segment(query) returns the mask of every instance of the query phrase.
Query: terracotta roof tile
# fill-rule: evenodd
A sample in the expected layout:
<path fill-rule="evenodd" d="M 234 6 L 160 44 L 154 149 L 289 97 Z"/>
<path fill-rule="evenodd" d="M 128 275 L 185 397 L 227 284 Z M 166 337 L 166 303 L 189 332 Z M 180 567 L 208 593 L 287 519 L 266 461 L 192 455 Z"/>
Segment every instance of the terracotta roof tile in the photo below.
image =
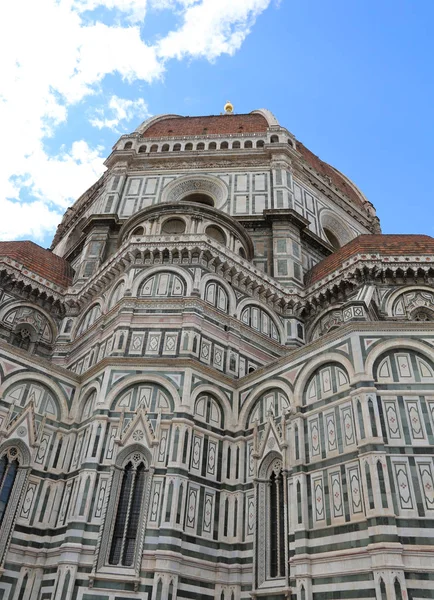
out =
<path fill-rule="evenodd" d="M 0 258 L 6 257 L 14 260 L 22 265 L 22 266 L 55 284 L 62 287 L 68 287 L 72 282 L 73 270 L 69 263 L 64 259 L 30 241 L 14 241 L 12 242 L 0 242 Z"/>
<path fill-rule="evenodd" d="M 333 167 L 323 161 L 297 140 L 296 144 L 297 149 L 305 160 L 316 172 L 330 180 L 332 185 L 336 187 L 356 204 L 362 207 L 364 206 L 359 195 Z"/>
<path fill-rule="evenodd" d="M 222 134 L 253 133 L 266 133 L 268 126 L 267 120 L 260 114 L 236 114 L 228 115 L 189 117 L 172 117 L 152 123 L 143 133 L 143 137 L 162 137 Z"/>
<path fill-rule="evenodd" d="M 381 256 L 396 255 L 401 256 L 405 255 L 414 256 L 430 254 L 434 255 L 434 238 L 426 235 L 408 234 L 362 234 L 317 264 L 306 273 L 305 280 L 306 285 L 310 286 L 331 274 L 342 266 L 344 262 L 354 255 L 362 253 L 372 255 Z"/>

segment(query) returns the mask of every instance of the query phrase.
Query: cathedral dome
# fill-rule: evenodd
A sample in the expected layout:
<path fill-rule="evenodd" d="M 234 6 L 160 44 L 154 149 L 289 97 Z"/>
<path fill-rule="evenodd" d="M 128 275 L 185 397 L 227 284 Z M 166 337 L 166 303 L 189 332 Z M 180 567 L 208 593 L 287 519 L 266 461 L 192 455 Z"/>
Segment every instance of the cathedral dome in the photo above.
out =
<path fill-rule="evenodd" d="M 241 114 L 227 114 L 222 115 L 204 116 L 196 116 L 192 117 L 186 116 L 163 115 L 154 119 L 150 119 L 147 124 L 141 132 L 144 138 L 162 137 L 191 136 L 201 135 L 253 133 L 266 133 L 269 124 L 265 117 L 259 113 Z"/>

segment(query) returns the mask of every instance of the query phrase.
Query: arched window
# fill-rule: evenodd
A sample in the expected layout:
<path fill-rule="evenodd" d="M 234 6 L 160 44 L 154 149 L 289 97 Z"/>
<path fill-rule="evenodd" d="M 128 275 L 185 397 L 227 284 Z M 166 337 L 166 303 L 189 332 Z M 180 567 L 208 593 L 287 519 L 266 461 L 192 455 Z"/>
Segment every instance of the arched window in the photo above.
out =
<path fill-rule="evenodd" d="M 205 291 L 204 298 L 206 302 L 214 306 L 220 310 L 227 313 L 229 304 L 228 295 L 225 289 L 220 285 L 216 282 L 212 282 L 207 283 L 205 287 Z"/>
<path fill-rule="evenodd" d="M 200 204 L 204 204 L 210 206 L 214 206 L 214 200 L 209 196 L 203 193 L 195 193 L 189 195 L 182 199 L 185 201 L 200 203 Z"/>
<path fill-rule="evenodd" d="M 223 141 L 220 145 L 220 149 L 228 149 L 229 146 L 227 141 Z"/>
<path fill-rule="evenodd" d="M 368 409 L 370 421 L 371 422 L 372 434 L 373 437 L 377 437 L 378 435 L 377 425 L 376 421 L 376 417 L 373 403 L 371 399 L 369 399 L 368 402 Z"/>
<path fill-rule="evenodd" d="M 248 140 L 244 142 L 244 148 L 249 149 L 253 147 L 252 141 Z"/>
<path fill-rule="evenodd" d="M 158 150 L 158 146 L 159 145 L 155 144 L 151 146 L 150 150 L 151 154 L 153 152 L 157 152 Z"/>
<path fill-rule="evenodd" d="M 362 409 L 360 400 L 358 398 L 357 403 L 357 412 L 359 424 L 360 431 L 360 435 L 361 439 L 365 439 L 365 434 L 364 421 Z"/>
<path fill-rule="evenodd" d="M 240 141 L 234 141 L 232 145 L 233 150 L 234 149 L 238 149 L 242 147 L 241 146 Z"/>
<path fill-rule="evenodd" d="M 394 583 L 394 588 L 396 600 L 403 600 L 402 594 L 401 585 L 398 579 L 396 577 Z"/>
<path fill-rule="evenodd" d="M 185 150 L 188 151 L 192 151 L 193 149 L 193 144 L 191 143 L 187 143 L 185 146 Z"/>
<path fill-rule="evenodd" d="M 181 483 L 179 489 L 178 498 L 177 509 L 176 520 L 176 524 L 180 524 L 181 522 L 182 511 L 183 501 L 183 495 L 184 485 L 185 484 Z"/>
<path fill-rule="evenodd" d="M 284 496 L 283 475 L 281 470 L 277 473 L 273 470 L 269 480 L 269 493 L 270 499 L 269 503 L 270 537 L 270 575 L 272 578 L 277 577 L 283 577 L 285 574 L 285 555 L 284 532 Z"/>
<path fill-rule="evenodd" d="M 170 218 L 164 222 L 161 228 L 161 232 L 165 234 L 181 234 L 185 232 L 186 227 L 185 223 L 182 219 L 176 218 Z"/>
<path fill-rule="evenodd" d="M 247 423 L 248 423 L 248 427 L 252 427 L 255 422 L 260 425 L 266 422 L 267 416 L 271 414 L 274 418 L 277 418 L 284 414 L 289 410 L 290 406 L 289 400 L 283 392 L 275 387 L 267 390 L 256 399 L 250 410 Z"/>
<path fill-rule="evenodd" d="M 139 153 L 146 153 L 147 151 L 147 146 L 145 145 L 141 145 L 138 150 Z"/>
<path fill-rule="evenodd" d="M 281 457 L 274 453 L 266 457 L 259 471 L 258 487 L 257 526 L 257 550 L 258 564 L 257 568 L 258 578 L 258 588 L 267 580 L 285 577 L 286 566 L 285 557 L 285 549 L 286 545 L 285 536 L 285 519 L 286 521 L 284 491 L 285 487 Z M 265 544 L 262 540 L 266 540 Z"/>
<path fill-rule="evenodd" d="M 211 142 L 208 147 L 209 150 L 215 150 L 217 149 L 217 145 L 216 142 Z"/>
<path fill-rule="evenodd" d="M 0 526 L 2 525 L 8 502 L 10 498 L 17 474 L 18 466 L 19 468 L 18 455 L 16 448 L 11 448 L 0 458 Z"/>
<path fill-rule="evenodd" d="M 147 467 L 143 459 L 137 451 L 123 469 L 119 496 L 116 508 L 108 562 L 111 565 L 131 567 L 134 561 L 140 529 L 140 517 L 143 509 L 143 505 Z"/>
<path fill-rule="evenodd" d="M 163 144 L 162 148 L 162 152 L 168 152 L 170 148 L 169 145 L 170 144 Z"/>
<path fill-rule="evenodd" d="M 132 142 L 127 142 L 126 144 L 125 142 L 124 149 L 125 150 L 127 150 L 132 148 Z"/>
<path fill-rule="evenodd" d="M 68 319 L 66 322 L 64 329 L 64 333 L 67 334 L 68 334 L 71 332 L 73 324 L 73 320 L 72 319 Z"/>
<path fill-rule="evenodd" d="M 388 508 L 388 504 L 386 488 L 384 476 L 383 467 L 380 461 L 377 461 L 377 474 L 379 483 L 382 505 L 383 508 Z"/>
<path fill-rule="evenodd" d="M 325 227 L 324 228 L 324 233 L 329 243 L 333 248 L 334 250 L 338 250 L 341 246 L 341 245 L 338 239 L 334 233 L 329 229 Z"/>
<path fill-rule="evenodd" d="M 198 143 L 196 149 L 199 150 L 204 150 L 205 148 L 205 144 L 203 142 L 199 142 L 201 143 Z"/>
<path fill-rule="evenodd" d="M 248 306 L 241 312 L 241 320 L 244 324 L 269 337 L 277 341 L 280 341 L 279 333 L 276 325 L 268 313 L 268 312 L 257 306 Z"/>
<path fill-rule="evenodd" d="M 123 295 L 124 293 L 125 285 L 125 281 L 121 281 L 115 288 L 111 296 L 109 304 L 109 310 L 115 306 Z"/>
<path fill-rule="evenodd" d="M 83 333 L 92 326 L 95 321 L 101 316 L 101 310 L 100 305 L 96 304 L 87 311 L 80 324 L 77 331 L 77 337 Z"/>
<path fill-rule="evenodd" d="M 263 148 L 264 146 L 264 141 L 262 140 L 258 140 L 256 144 L 256 148 Z"/>
<path fill-rule="evenodd" d="M 298 426 L 299 425 L 295 424 L 294 429 L 294 435 L 295 455 L 295 460 L 299 460 L 300 459 L 299 440 L 299 433 Z"/>
<path fill-rule="evenodd" d="M 206 235 L 207 235 L 219 243 L 223 245 L 227 244 L 226 243 L 226 237 L 224 233 L 220 228 L 213 225 L 207 227 L 205 231 Z"/>
<path fill-rule="evenodd" d="M 386 587 L 384 582 L 383 579 L 380 578 L 380 590 L 381 600 L 388 600 L 387 597 Z"/>
<path fill-rule="evenodd" d="M 143 226 L 139 226 L 134 229 L 131 235 L 134 236 L 143 236 L 145 232 Z"/>
<path fill-rule="evenodd" d="M 139 296 L 160 297 L 183 296 L 185 293 L 185 285 L 182 279 L 177 275 L 171 272 L 162 272 L 154 275 L 145 280 L 141 287 Z"/>
<path fill-rule="evenodd" d="M 173 147 L 173 151 L 181 151 L 181 144 L 179 143 L 175 143 Z"/>
<path fill-rule="evenodd" d="M 271 143 L 278 143 L 279 141 L 279 137 L 276 135 L 272 135 L 270 139 Z"/>
<path fill-rule="evenodd" d="M 168 600 L 174 600 L 174 586 L 172 581 L 169 586 L 168 595 Z"/>
<path fill-rule="evenodd" d="M 201 394 L 196 401 L 195 406 L 194 412 L 196 417 L 200 420 L 215 426 L 216 427 L 223 427 L 223 417 L 222 412 L 218 403 L 213 397 L 206 394 Z"/>
<path fill-rule="evenodd" d="M 372 511 L 375 507 L 373 491 L 371 475 L 370 468 L 369 464 L 366 461 L 365 466 L 365 472 L 366 482 L 368 495 L 369 507 Z"/>
<path fill-rule="evenodd" d="M 429 322 L 434 320 L 434 312 L 428 309 L 422 308 L 418 308 L 411 313 L 410 318 L 411 320 L 419 322 Z"/>
<path fill-rule="evenodd" d="M 86 420 L 92 414 L 93 408 L 94 403 L 96 398 L 96 392 L 94 389 L 89 395 L 85 401 L 82 414 L 82 420 Z"/>

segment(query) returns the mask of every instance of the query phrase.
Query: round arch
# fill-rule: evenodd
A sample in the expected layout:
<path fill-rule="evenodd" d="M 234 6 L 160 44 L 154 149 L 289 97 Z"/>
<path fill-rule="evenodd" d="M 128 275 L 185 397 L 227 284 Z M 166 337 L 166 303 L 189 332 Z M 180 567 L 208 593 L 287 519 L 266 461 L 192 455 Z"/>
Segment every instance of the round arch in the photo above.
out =
<path fill-rule="evenodd" d="M 65 420 L 70 412 L 68 407 L 64 392 L 60 386 L 47 376 L 39 373 L 26 373 L 20 372 L 9 377 L 3 381 L 0 387 L 0 397 L 4 397 L 5 392 L 13 385 L 16 383 L 21 383 L 31 381 L 45 385 L 53 394 L 59 402 L 60 413 L 59 418 L 61 420 Z"/>
<path fill-rule="evenodd" d="M 161 386 L 163 388 L 171 395 L 175 409 L 180 406 L 181 403 L 178 391 L 175 386 L 162 376 L 154 375 L 149 375 L 145 373 L 139 375 L 135 375 L 125 378 L 112 388 L 105 398 L 105 402 L 100 406 L 110 408 L 116 397 L 129 387 L 135 384 L 150 384 L 154 383 Z"/>
<path fill-rule="evenodd" d="M 186 296 L 191 296 L 193 288 L 193 279 L 191 275 L 188 271 L 178 267 L 170 266 L 158 265 L 160 266 L 153 267 L 147 270 L 137 277 L 133 283 L 132 288 L 132 297 L 137 297 L 140 288 L 144 281 L 153 275 L 159 273 L 169 272 L 177 275 L 182 278 L 186 285 Z"/>
<path fill-rule="evenodd" d="M 342 218 L 341 218 L 331 211 L 327 209 L 320 212 L 320 221 L 323 231 L 326 229 L 330 231 L 336 239 L 340 247 L 351 241 L 356 236 L 352 234 L 349 228 Z M 324 232 L 324 235 L 328 236 Z"/>
<path fill-rule="evenodd" d="M 150 450 L 143 445 L 138 443 L 132 443 L 134 444 L 128 445 L 121 450 L 116 457 L 115 464 L 117 467 L 122 469 L 127 461 L 130 455 L 136 452 L 140 453 L 144 456 L 147 463 L 147 470 L 151 468 L 152 456 Z"/>
<path fill-rule="evenodd" d="M 319 324 L 320 325 L 322 320 L 330 313 L 337 312 L 341 312 L 341 305 L 336 305 L 327 308 L 319 314 L 309 326 L 306 330 L 306 340 L 310 340 L 314 339 L 313 335 L 317 328 Z"/>
<path fill-rule="evenodd" d="M 272 311 L 268 307 L 257 301 L 251 298 L 245 298 L 237 305 L 236 310 L 236 318 L 241 321 L 241 316 L 242 312 L 246 307 L 251 306 L 255 306 L 263 310 L 267 313 L 272 320 L 278 331 L 280 337 L 279 342 L 282 343 L 285 338 L 285 332 L 284 327 L 277 314 Z"/>
<path fill-rule="evenodd" d="M 92 393 L 95 392 L 97 398 L 101 390 L 101 386 L 99 382 L 94 381 L 81 390 L 81 392 L 77 400 L 73 403 L 73 407 L 71 409 L 71 413 L 73 413 L 76 421 L 80 422 L 82 419 L 83 411 L 87 401 Z"/>
<path fill-rule="evenodd" d="M 200 284 L 200 295 L 203 300 L 206 286 L 209 282 L 215 282 L 219 284 L 224 288 L 228 295 L 229 304 L 228 308 L 228 312 L 230 316 L 235 316 L 236 312 L 236 298 L 235 293 L 232 287 L 224 280 L 217 275 L 213 273 L 209 273 L 202 278 Z"/>
<path fill-rule="evenodd" d="M 72 334 L 72 338 L 75 339 L 79 335 L 85 334 L 87 330 L 104 314 L 103 311 L 104 306 L 103 305 L 103 301 L 97 300 L 89 305 L 85 311 L 81 319 L 77 320 L 73 329 Z M 84 330 L 80 334 L 78 333 L 82 324 L 87 317 L 91 310 L 99 306 L 100 312 L 98 317 Z"/>
<path fill-rule="evenodd" d="M 386 298 L 384 302 L 384 306 L 383 310 L 391 317 L 393 316 L 393 308 L 396 302 L 400 296 L 408 293 L 415 292 L 427 292 L 434 295 L 434 289 L 427 286 L 417 285 L 413 285 L 393 291 Z M 434 311 L 434 305 L 432 309 Z"/>
<path fill-rule="evenodd" d="M 269 475 L 270 468 L 274 461 L 278 460 L 283 462 L 283 457 L 280 453 L 275 450 L 272 450 L 265 455 L 262 460 L 259 466 L 258 471 L 258 475 L 259 479 L 267 479 Z"/>
<path fill-rule="evenodd" d="M 218 401 L 223 414 L 225 428 L 228 428 L 228 424 L 235 426 L 236 423 L 232 408 L 227 397 L 219 388 L 212 388 L 206 384 L 201 384 L 193 390 L 190 396 L 190 405 L 192 414 L 194 414 L 194 409 L 196 401 L 201 394 L 210 394 Z"/>
<path fill-rule="evenodd" d="M 48 322 L 51 328 L 53 338 L 53 342 L 55 340 L 58 334 L 58 329 L 57 325 L 50 315 L 44 310 L 38 306 L 33 305 L 30 303 L 16 301 L 18 302 L 7 303 L 0 312 L 0 320 L 2 320 L 12 311 L 21 308 L 28 308 L 36 312 L 41 314 Z"/>
<path fill-rule="evenodd" d="M 327 352 L 327 357 L 319 356 L 310 360 L 308 364 L 304 367 L 296 377 L 294 391 L 294 398 L 299 399 L 296 402 L 296 406 L 301 406 L 302 396 L 304 389 L 308 382 L 310 377 L 314 371 L 323 365 L 331 363 L 335 363 L 345 369 L 349 378 L 350 384 L 355 375 L 354 368 L 350 360 L 335 352 Z"/>
<path fill-rule="evenodd" d="M 21 439 L 12 437 L 4 441 L 0 446 L 0 455 L 2 455 L 4 451 L 12 447 L 17 447 L 20 453 L 21 453 L 22 461 L 23 462 L 18 465 L 25 468 L 30 466 L 31 460 L 31 452 L 29 448 L 25 442 Z"/>
<path fill-rule="evenodd" d="M 294 404 L 294 397 L 293 392 L 289 384 L 278 379 L 271 379 L 263 382 L 259 385 L 255 387 L 253 392 L 245 399 L 239 415 L 239 422 L 243 424 L 243 427 L 247 427 L 247 419 L 257 399 L 269 390 L 278 389 L 286 395 L 290 404 L 291 408 Z"/>
<path fill-rule="evenodd" d="M 116 301 L 111 307 L 112 302 L 116 292 L 123 283 L 124 289 L 127 284 L 127 277 L 123 276 L 113 284 L 108 292 L 107 291 L 106 297 L 103 303 L 102 310 L 104 313 L 112 309 L 119 299 L 119 297 Z"/>
<path fill-rule="evenodd" d="M 178 202 L 193 194 L 203 194 L 211 198 L 216 208 L 219 208 L 224 205 L 228 197 L 228 187 L 222 180 L 217 177 L 210 175 L 199 175 L 189 175 L 180 177 L 169 183 L 162 191 L 161 202 L 167 202 L 171 203 Z"/>
<path fill-rule="evenodd" d="M 373 372 L 373 368 L 376 361 L 380 356 L 390 350 L 404 351 L 407 350 L 414 350 L 422 354 L 431 362 L 433 362 L 433 350 L 432 346 L 413 339 L 401 338 L 396 338 L 394 339 L 381 342 L 370 351 L 365 362 L 365 372 L 367 379 L 373 380 L 374 377 Z"/>

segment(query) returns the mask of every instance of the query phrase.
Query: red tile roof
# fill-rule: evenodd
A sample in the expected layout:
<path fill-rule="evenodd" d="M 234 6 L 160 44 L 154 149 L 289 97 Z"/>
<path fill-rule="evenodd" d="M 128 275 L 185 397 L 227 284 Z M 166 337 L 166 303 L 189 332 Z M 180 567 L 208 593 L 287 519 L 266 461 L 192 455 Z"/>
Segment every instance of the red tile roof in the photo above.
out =
<path fill-rule="evenodd" d="M 267 120 L 260 114 L 236 114 L 228 115 L 190 117 L 170 117 L 153 123 L 143 132 L 143 136 L 147 138 L 154 137 L 188 136 L 220 134 L 255 133 L 266 133 L 268 126 Z"/>
<path fill-rule="evenodd" d="M 319 281 L 325 277 L 331 274 L 342 266 L 345 261 L 357 254 L 365 254 L 371 256 L 407 256 L 434 255 L 434 238 L 426 235 L 408 234 L 362 234 L 317 264 L 306 273 L 305 283 L 309 286 Z"/>
<path fill-rule="evenodd" d="M 30 241 L 15 241 L 11 242 L 0 242 L 0 259 L 7 258 L 12 259 L 20 264 L 26 269 L 61 287 L 67 287 L 72 284 L 73 271 L 69 263 L 64 259 Z"/>
<path fill-rule="evenodd" d="M 360 206 L 364 206 L 362 200 L 353 187 L 348 184 L 344 177 L 331 166 L 323 161 L 297 140 L 296 145 L 297 149 L 308 164 L 312 168 L 321 175 L 329 179 L 333 185 L 346 195 L 356 204 Z"/>

